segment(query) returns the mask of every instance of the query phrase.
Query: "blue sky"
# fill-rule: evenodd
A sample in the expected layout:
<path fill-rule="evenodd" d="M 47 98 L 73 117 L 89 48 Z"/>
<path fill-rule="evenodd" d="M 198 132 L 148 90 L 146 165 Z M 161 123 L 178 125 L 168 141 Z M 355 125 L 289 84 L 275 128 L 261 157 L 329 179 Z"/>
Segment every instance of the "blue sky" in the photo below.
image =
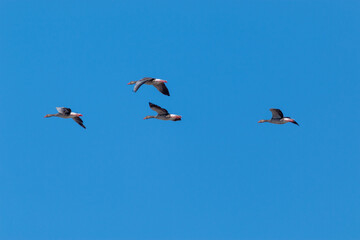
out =
<path fill-rule="evenodd" d="M 19 1 L 1 0 L 0 5 L 0 113 L 0 240 L 79 239 L 224 239 L 360 239 L 360 200 L 359 101 L 360 25 L 360 1 L 82 1 Z M 147 76 L 167 80 L 171 96 L 164 96 L 151 86 L 144 86 L 135 94 L 127 83 Z M 56 112 L 56 106 L 65 106 L 84 115 L 85 130 L 72 121 L 57 118 L 43 119 L 44 114 Z M 143 120 L 144 116 L 155 113 L 147 107 L 150 101 L 184 117 L 181 122 L 167 122 L 153 119 Z M 270 108 L 281 108 L 285 114 L 297 120 L 301 126 L 292 125 L 257 124 L 258 120 L 271 118 Z"/>

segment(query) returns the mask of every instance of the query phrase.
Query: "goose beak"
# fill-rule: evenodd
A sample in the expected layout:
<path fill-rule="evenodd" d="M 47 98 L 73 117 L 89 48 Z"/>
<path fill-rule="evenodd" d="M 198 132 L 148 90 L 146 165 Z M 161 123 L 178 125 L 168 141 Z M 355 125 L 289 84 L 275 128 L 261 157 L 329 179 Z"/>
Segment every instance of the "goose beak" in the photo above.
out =
<path fill-rule="evenodd" d="M 80 117 L 84 116 L 82 114 L 78 114 L 79 118 Z"/>

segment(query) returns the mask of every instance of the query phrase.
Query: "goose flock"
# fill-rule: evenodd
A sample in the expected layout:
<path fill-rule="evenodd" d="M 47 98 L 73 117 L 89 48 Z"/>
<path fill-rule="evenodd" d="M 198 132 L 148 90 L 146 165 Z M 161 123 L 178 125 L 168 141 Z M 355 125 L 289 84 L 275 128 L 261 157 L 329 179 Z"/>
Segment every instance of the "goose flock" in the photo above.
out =
<path fill-rule="evenodd" d="M 144 84 L 148 85 L 152 85 L 160 92 L 165 95 L 170 96 L 169 91 L 165 84 L 168 81 L 160 79 L 148 77 L 145 77 L 137 81 L 132 81 L 127 84 L 130 85 L 136 84 L 135 85 L 132 91 L 137 92 L 140 87 Z M 45 118 L 54 117 L 58 117 L 67 119 L 71 118 L 82 127 L 86 129 L 85 125 L 83 124 L 83 120 L 79 117 L 83 116 L 82 114 L 73 112 L 70 108 L 62 107 L 56 107 L 58 113 L 54 114 L 49 114 L 45 115 Z M 163 120 L 180 121 L 182 118 L 182 116 L 175 114 L 171 114 L 165 109 L 153 103 L 149 102 L 149 107 L 158 114 L 155 116 L 148 115 L 143 119 L 157 118 L 155 119 Z M 262 123 L 266 122 L 276 124 L 284 124 L 289 122 L 294 124 L 299 125 L 295 120 L 289 117 L 285 117 L 280 109 L 271 108 L 270 110 L 272 113 L 272 118 L 268 120 L 261 120 L 257 123 Z"/>

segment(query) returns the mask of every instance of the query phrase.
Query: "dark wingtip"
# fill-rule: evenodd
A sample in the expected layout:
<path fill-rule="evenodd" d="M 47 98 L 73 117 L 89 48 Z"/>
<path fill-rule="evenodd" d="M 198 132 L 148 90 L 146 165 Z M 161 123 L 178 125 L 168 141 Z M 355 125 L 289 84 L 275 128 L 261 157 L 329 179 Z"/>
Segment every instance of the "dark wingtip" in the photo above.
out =
<path fill-rule="evenodd" d="M 296 126 L 301 126 L 295 121 L 291 123 L 298 125 Z"/>
<path fill-rule="evenodd" d="M 170 96 L 170 94 L 168 90 L 166 89 L 157 89 L 164 95 Z"/>

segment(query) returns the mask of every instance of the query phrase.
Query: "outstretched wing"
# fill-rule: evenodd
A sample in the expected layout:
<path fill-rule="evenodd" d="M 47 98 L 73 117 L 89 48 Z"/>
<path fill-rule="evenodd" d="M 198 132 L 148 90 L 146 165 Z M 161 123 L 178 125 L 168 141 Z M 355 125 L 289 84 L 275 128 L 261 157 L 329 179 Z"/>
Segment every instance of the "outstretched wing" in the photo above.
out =
<path fill-rule="evenodd" d="M 83 120 L 79 117 L 74 117 L 73 120 L 85 129 L 87 128 L 83 125 Z"/>
<path fill-rule="evenodd" d="M 70 108 L 60 107 L 56 107 L 57 111 L 62 114 L 65 115 L 70 115 L 71 111 L 71 109 Z"/>
<path fill-rule="evenodd" d="M 161 93 L 165 95 L 170 96 L 168 88 L 166 87 L 165 83 L 161 82 L 159 83 L 154 84 L 154 85 Z"/>
<path fill-rule="evenodd" d="M 155 78 L 146 77 L 142 79 L 136 82 L 136 83 L 133 90 L 135 92 L 145 83 L 149 81 L 155 80 L 153 79 Z"/>
<path fill-rule="evenodd" d="M 281 110 L 279 109 L 275 109 L 271 108 L 270 110 L 272 113 L 272 118 L 276 118 L 274 119 L 279 118 L 283 118 L 283 114 Z"/>
<path fill-rule="evenodd" d="M 161 107 L 150 102 L 149 101 L 149 105 L 151 109 L 155 111 L 160 115 L 165 115 L 169 114 L 167 110 L 163 108 L 161 108 Z"/>

